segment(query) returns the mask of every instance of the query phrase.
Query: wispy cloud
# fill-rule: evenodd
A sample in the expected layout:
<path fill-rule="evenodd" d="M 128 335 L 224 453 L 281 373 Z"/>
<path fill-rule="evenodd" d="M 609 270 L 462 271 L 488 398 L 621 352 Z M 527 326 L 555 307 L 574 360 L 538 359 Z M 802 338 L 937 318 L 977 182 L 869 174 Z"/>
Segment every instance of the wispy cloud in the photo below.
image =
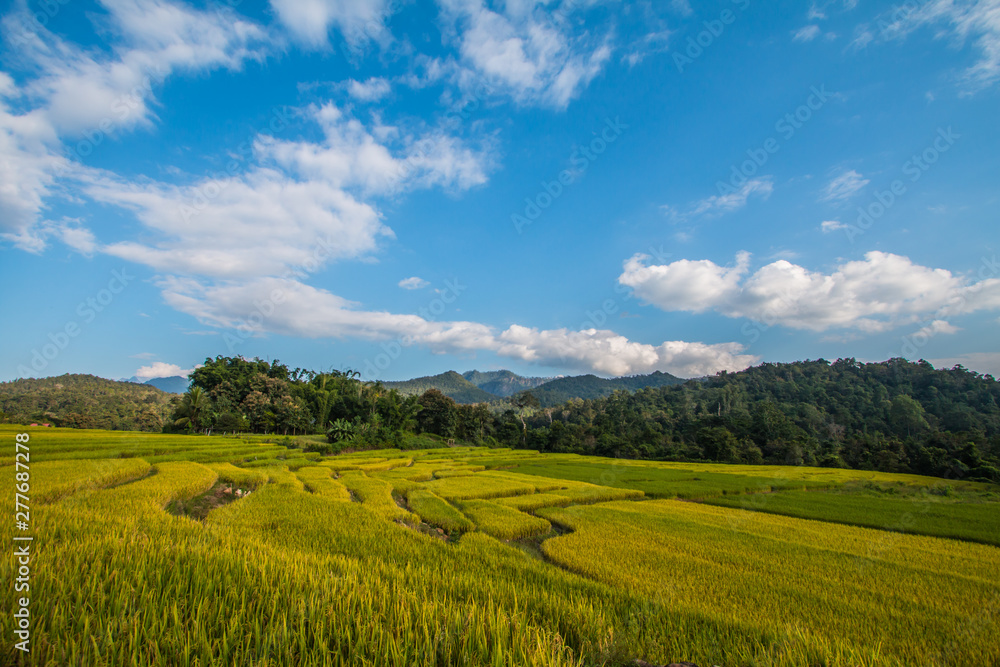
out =
<path fill-rule="evenodd" d="M 388 95 L 391 91 L 391 86 L 388 80 L 378 77 L 374 77 L 362 82 L 351 79 L 347 86 L 348 92 L 352 98 L 365 102 L 371 102 L 380 100 Z"/>
<path fill-rule="evenodd" d="M 712 196 L 692 203 L 686 210 L 678 211 L 668 206 L 662 207 L 666 214 L 678 220 L 685 220 L 700 216 L 718 216 L 737 211 L 745 207 L 751 197 L 756 197 L 762 200 L 767 200 L 773 191 L 773 182 L 770 176 L 765 176 L 760 178 L 750 179 L 737 189 L 721 194 Z"/>
<path fill-rule="evenodd" d="M 407 290 L 418 290 L 427 287 L 430 283 L 424 279 L 414 276 L 399 281 L 398 286 Z"/>
<path fill-rule="evenodd" d="M 948 39 L 960 45 L 970 42 L 977 52 L 977 60 L 963 71 L 957 82 L 968 92 L 974 92 L 995 84 L 1000 78 L 1000 0 L 930 0 L 923 3 L 906 4 L 886 11 L 876 17 L 873 21 L 859 25 L 855 31 L 854 48 L 863 48 L 873 43 L 905 39 L 922 27 L 936 27 L 934 37 Z"/>
<path fill-rule="evenodd" d="M 821 31 L 818 25 L 808 25 L 793 31 L 793 41 L 800 42 L 809 42 L 815 39 Z"/>
<path fill-rule="evenodd" d="M 849 170 L 834 178 L 828 183 L 821 196 L 821 201 L 827 201 L 842 202 L 852 197 L 870 183 L 870 180 L 863 177 L 864 176 L 855 170 Z"/>

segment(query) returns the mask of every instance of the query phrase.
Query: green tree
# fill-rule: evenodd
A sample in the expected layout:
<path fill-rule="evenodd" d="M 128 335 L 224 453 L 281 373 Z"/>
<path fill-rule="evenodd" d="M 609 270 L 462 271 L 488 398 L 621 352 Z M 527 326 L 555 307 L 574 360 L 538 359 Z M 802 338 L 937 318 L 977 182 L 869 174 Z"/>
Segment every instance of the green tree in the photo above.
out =
<path fill-rule="evenodd" d="M 183 397 L 172 417 L 175 426 L 188 427 L 196 431 L 200 430 L 211 409 L 211 403 L 205 391 L 199 387 L 195 386 L 188 390 Z"/>
<path fill-rule="evenodd" d="M 890 422 L 898 435 L 908 437 L 920 433 L 929 428 L 922 405 L 908 395 L 899 395 L 892 399 L 889 415 Z"/>
<path fill-rule="evenodd" d="M 416 416 L 419 431 L 433 433 L 449 439 L 455 436 L 458 418 L 458 411 L 455 401 L 436 389 L 429 389 L 418 398 L 421 409 Z"/>

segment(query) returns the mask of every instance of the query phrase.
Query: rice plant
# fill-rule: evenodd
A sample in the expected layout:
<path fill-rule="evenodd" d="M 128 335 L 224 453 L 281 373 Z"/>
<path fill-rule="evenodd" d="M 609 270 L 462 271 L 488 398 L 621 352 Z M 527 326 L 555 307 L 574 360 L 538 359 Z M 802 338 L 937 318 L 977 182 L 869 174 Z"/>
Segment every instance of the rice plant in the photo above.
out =
<path fill-rule="evenodd" d="M 520 539 L 549 532 L 551 525 L 544 519 L 521 512 L 515 509 L 484 500 L 468 500 L 460 503 L 460 507 L 463 512 L 475 525 L 477 529 L 496 538 L 506 540 Z"/>
<path fill-rule="evenodd" d="M 351 494 L 343 484 L 331 477 L 332 470 L 322 466 L 309 466 L 298 470 L 296 475 L 303 483 L 306 490 L 312 493 L 335 500 L 351 501 Z"/>
<path fill-rule="evenodd" d="M 361 471 L 344 471 L 339 480 L 360 502 L 386 519 L 408 522 L 414 522 L 418 519 L 412 514 L 398 505 L 392 494 L 392 485 L 382 480 L 368 476 Z"/>
<path fill-rule="evenodd" d="M 34 547 L 31 665 L 287 665 L 320 666 L 626 665 L 641 659 L 656 665 L 685 660 L 704 665 L 883 667 L 999 664 L 1000 549 L 992 546 L 672 500 L 641 500 L 643 485 L 658 493 L 730 494 L 767 484 L 776 503 L 838 520 L 834 511 L 810 504 L 816 498 L 843 497 L 837 512 L 861 511 L 854 500 L 884 517 L 896 513 L 895 498 L 852 498 L 843 485 L 868 482 L 935 488 L 928 478 L 837 470 L 609 461 L 591 457 L 459 448 L 401 452 L 396 450 L 323 458 L 274 452 L 274 443 L 226 438 L 45 430 L 47 461 L 32 462 Z M 219 480 L 258 486 L 253 494 L 211 511 L 203 522 L 171 515 L 163 507 L 205 493 Z M 413 529 L 419 518 L 398 506 L 401 491 L 418 517 L 462 536 L 445 541 Z M 545 562 L 501 541 L 541 535 Z M 427 472 L 520 464 L 526 467 L 428 479 Z M 932 508 L 960 518 L 969 510 L 961 502 L 934 497 Z M 358 502 L 332 502 L 324 491 L 341 483 Z M 224 457 L 244 448 L 252 462 L 212 460 L 211 447 Z M 0 664 L 18 664 L 11 642 L 0 645 Z M 0 559 L 0 577 L 16 580 L 15 559 Z M 781 491 L 805 486 L 840 489 L 836 493 Z M 2 614 L 0 633 L 12 637 L 13 618 Z M 170 458 L 149 466 L 137 453 Z M 573 532 L 551 537 L 550 522 Z M 984 495 L 983 512 L 995 505 Z"/>
<path fill-rule="evenodd" d="M 456 508 L 430 491 L 418 488 L 407 494 L 408 505 L 411 511 L 419 516 L 422 521 L 441 528 L 449 532 L 463 532 L 474 530 L 476 526 Z"/>
<path fill-rule="evenodd" d="M 145 475 L 150 469 L 150 464 L 141 459 L 81 459 L 79 460 L 66 460 L 44 461 L 30 466 L 31 473 L 30 496 L 35 503 L 48 503 L 80 491 L 110 486 L 127 482 Z"/>

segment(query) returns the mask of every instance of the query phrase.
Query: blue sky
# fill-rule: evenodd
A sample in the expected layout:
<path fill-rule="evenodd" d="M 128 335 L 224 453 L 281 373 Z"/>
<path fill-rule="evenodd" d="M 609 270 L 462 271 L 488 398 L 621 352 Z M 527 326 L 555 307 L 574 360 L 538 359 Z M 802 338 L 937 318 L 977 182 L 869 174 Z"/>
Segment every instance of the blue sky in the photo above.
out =
<path fill-rule="evenodd" d="M 280 360 L 294 367 L 357 369 L 368 379 L 400 379 L 450 370 L 507 368 L 528 375 L 672 373 L 689 378 L 767 361 L 848 357 L 874 361 L 899 356 L 1000 375 L 1000 266 L 997 262 L 1000 167 L 1000 0 L 802 3 L 562 0 L 284 0 L 189 4 L 162 0 L 51 1 L 5 4 L 0 79 L 0 273 L 5 320 L 0 380 L 74 372 L 143 379 L 187 372 L 207 356 L 240 354 Z"/>

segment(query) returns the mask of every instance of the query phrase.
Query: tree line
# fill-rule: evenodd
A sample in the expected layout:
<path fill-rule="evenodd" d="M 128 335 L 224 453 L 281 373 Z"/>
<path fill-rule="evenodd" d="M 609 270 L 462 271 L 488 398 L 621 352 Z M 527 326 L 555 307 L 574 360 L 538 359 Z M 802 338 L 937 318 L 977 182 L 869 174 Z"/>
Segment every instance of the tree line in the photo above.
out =
<path fill-rule="evenodd" d="M 673 386 L 654 387 L 592 399 L 574 398 L 558 406 L 544 408 L 530 391 L 521 392 L 502 403 L 461 405 L 434 389 L 407 398 L 377 382 L 365 383 L 352 371 L 319 372 L 290 368 L 280 363 L 221 356 L 208 360 L 191 375 L 192 389 L 177 401 L 165 430 L 209 432 L 213 430 L 289 434 L 324 433 L 334 449 L 400 446 L 406 433 L 428 433 L 475 444 L 642 459 L 845 467 L 1000 482 L 1000 384 L 993 378 L 960 367 L 939 371 L 927 363 L 893 359 L 878 363 L 861 363 L 853 359 L 768 363 L 736 373 L 726 373 Z"/>
<path fill-rule="evenodd" d="M 725 373 L 675 386 L 642 389 L 632 393 L 620 391 L 601 399 L 572 399 L 559 406 L 542 409 L 529 391 L 516 396 L 506 405 L 479 419 L 475 406 L 449 405 L 439 397 L 434 432 L 446 437 L 552 452 L 564 452 L 639 459 L 843 467 L 1000 482 L 1000 384 L 992 376 L 978 374 L 960 366 L 938 371 L 925 361 L 913 363 L 900 359 L 864 364 L 852 358 L 831 362 L 821 360 L 779 364 L 768 363 L 737 373 Z"/>

